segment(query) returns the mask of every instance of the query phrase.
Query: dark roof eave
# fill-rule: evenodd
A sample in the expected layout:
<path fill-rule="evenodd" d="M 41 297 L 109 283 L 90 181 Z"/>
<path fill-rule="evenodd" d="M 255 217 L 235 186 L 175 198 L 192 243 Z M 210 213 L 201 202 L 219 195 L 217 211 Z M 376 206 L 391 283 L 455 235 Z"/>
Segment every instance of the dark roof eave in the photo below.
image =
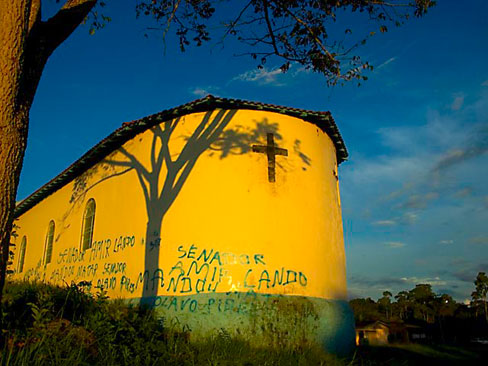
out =
<path fill-rule="evenodd" d="M 48 196 L 55 192 L 94 165 L 107 155 L 138 134 L 157 124 L 161 123 L 169 119 L 176 118 L 192 113 L 208 111 L 217 108 L 259 110 L 280 113 L 299 118 L 312 123 L 328 134 L 335 146 L 338 165 L 347 159 L 348 154 L 345 144 L 334 120 L 329 112 L 319 112 L 243 100 L 235 99 L 219 98 L 209 95 L 205 97 L 174 108 L 162 111 L 135 121 L 123 123 L 121 127 L 116 130 L 97 144 L 61 173 L 17 204 L 14 216 L 18 217 Z"/>

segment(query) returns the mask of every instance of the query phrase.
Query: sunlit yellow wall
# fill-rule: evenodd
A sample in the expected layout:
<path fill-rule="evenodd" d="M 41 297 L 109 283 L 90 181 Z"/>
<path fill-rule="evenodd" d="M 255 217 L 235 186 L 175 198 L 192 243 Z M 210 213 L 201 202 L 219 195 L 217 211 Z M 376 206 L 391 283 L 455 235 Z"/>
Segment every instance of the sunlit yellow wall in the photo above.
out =
<path fill-rule="evenodd" d="M 88 171 L 82 178 L 68 184 L 19 217 L 13 270 L 17 269 L 19 248 L 22 237 L 27 235 L 27 246 L 23 273 L 14 273 L 13 278 L 38 279 L 57 283 L 91 281 L 94 287 L 103 286 L 111 297 L 136 298 L 143 296 L 143 273 L 147 269 L 149 279 L 153 278 L 155 268 L 148 268 L 146 256 L 159 253 L 157 277 L 163 277 L 163 284 L 156 278 L 157 295 L 187 295 L 211 292 L 221 293 L 229 291 L 298 295 L 327 299 L 344 299 L 346 294 L 345 260 L 340 206 L 336 175 L 337 169 L 335 148 L 329 137 L 313 124 L 288 116 L 270 112 L 238 110 L 225 128 L 225 132 L 200 155 L 179 192 L 163 217 L 160 232 L 147 237 L 148 215 L 143 191 L 136 169 L 129 170 L 129 154 L 150 172 L 154 171 L 151 156 L 155 135 L 152 129 L 145 131 L 123 145 L 126 153 L 116 152 Z M 168 148 L 174 162 L 184 148 L 191 149 L 193 144 L 188 139 L 203 120 L 205 113 L 194 113 L 181 118 L 172 133 Z M 277 146 L 288 150 L 288 156 L 276 156 L 276 183 L 268 182 L 268 164 L 266 155 L 250 151 L 250 144 L 266 145 L 266 132 L 273 132 Z M 89 198 L 95 198 L 96 208 L 93 247 L 82 254 L 80 250 L 83 211 Z M 55 237 L 52 263 L 45 266 L 42 261 L 49 220 L 55 220 Z M 158 180 L 153 180 L 153 187 L 160 192 L 164 184 L 167 167 L 163 162 Z M 162 147 L 161 140 L 157 139 L 153 149 L 157 156 Z M 218 111 L 214 111 L 208 123 L 213 122 Z M 154 249 L 145 251 L 147 244 Z"/>

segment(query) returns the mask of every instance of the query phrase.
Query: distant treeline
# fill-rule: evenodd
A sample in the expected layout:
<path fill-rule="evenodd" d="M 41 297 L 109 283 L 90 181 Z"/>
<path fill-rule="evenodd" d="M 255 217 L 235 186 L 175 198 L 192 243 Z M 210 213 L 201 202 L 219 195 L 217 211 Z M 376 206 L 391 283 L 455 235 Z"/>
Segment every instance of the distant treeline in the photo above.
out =
<path fill-rule="evenodd" d="M 472 341 L 477 338 L 488 338 L 488 304 L 487 300 L 488 286 L 488 276 L 483 272 L 479 272 L 474 282 L 474 290 L 471 295 L 471 300 L 468 304 L 456 302 L 449 294 L 435 294 L 430 284 L 418 284 L 412 289 L 408 291 L 400 291 L 395 297 L 390 291 L 384 291 L 383 296 L 376 301 L 370 298 L 360 298 L 351 300 L 350 304 L 354 312 L 356 325 L 361 325 L 379 320 L 386 322 L 400 322 L 420 326 L 428 332 L 431 340 L 442 342 L 453 342 L 462 343 Z"/>

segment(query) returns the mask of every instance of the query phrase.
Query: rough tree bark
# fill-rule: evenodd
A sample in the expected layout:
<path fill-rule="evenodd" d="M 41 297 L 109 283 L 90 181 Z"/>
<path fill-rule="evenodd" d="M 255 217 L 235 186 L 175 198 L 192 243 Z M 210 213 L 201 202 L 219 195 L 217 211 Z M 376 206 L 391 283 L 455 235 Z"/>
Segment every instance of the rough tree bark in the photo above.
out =
<path fill-rule="evenodd" d="M 58 13 L 47 21 L 41 21 L 41 0 L 9 0 L 0 2 L 0 244 L 0 302 L 2 297 L 6 274 L 16 194 L 27 140 L 29 120 L 29 112 L 45 65 L 52 52 L 74 31 L 90 12 L 98 0 L 67 0 Z"/>

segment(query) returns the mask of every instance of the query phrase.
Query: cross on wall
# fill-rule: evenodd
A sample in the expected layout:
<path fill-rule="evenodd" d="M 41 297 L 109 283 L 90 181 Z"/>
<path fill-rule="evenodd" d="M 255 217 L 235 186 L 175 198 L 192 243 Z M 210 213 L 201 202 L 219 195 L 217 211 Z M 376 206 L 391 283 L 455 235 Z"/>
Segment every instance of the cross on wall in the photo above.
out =
<path fill-rule="evenodd" d="M 252 145 L 252 151 L 258 153 L 262 153 L 267 155 L 268 165 L 268 182 L 275 182 L 276 160 L 276 155 L 288 156 L 288 150 L 280 148 L 275 145 L 273 133 L 267 133 L 267 145 Z"/>

